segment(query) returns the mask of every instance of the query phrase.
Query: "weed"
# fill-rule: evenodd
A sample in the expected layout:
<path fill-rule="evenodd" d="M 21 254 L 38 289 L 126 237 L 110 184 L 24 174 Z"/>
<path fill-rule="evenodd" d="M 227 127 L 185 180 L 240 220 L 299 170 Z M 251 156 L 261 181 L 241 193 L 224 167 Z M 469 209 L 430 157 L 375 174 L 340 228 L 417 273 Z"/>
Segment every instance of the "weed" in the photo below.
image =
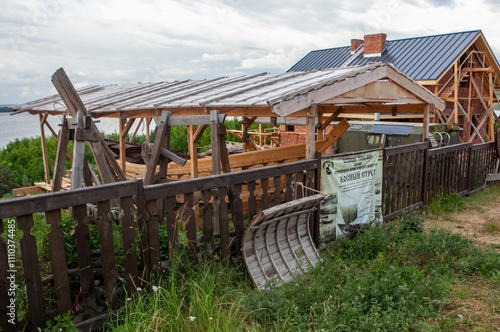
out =
<path fill-rule="evenodd" d="M 67 313 L 59 315 L 55 317 L 51 320 L 46 321 L 46 328 L 41 331 L 47 332 L 66 331 L 71 332 L 75 332 L 80 331 L 74 327 L 73 318 L 71 314 L 72 313 L 67 312 Z"/>
<path fill-rule="evenodd" d="M 483 227 L 481 231 L 484 233 L 493 234 L 499 233 L 500 231 L 500 220 L 495 220 L 488 220 Z"/>

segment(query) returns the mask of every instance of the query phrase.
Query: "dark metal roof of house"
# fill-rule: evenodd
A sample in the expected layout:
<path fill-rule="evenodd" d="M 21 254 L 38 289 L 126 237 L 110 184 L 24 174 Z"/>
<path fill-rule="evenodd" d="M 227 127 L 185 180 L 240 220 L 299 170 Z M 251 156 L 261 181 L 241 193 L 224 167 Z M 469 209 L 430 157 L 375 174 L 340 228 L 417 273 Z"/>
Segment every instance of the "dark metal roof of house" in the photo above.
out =
<path fill-rule="evenodd" d="M 386 48 L 380 57 L 372 57 L 364 58 L 362 52 L 349 62 L 348 66 L 364 65 L 374 62 L 390 62 L 403 72 L 415 80 L 419 81 L 430 80 L 437 80 L 452 64 L 481 33 L 481 29 L 473 31 L 404 39 L 388 41 L 386 43 Z M 351 57 L 350 46 L 313 51 L 308 54 L 287 71 L 291 72 L 317 70 L 340 67 Z"/>

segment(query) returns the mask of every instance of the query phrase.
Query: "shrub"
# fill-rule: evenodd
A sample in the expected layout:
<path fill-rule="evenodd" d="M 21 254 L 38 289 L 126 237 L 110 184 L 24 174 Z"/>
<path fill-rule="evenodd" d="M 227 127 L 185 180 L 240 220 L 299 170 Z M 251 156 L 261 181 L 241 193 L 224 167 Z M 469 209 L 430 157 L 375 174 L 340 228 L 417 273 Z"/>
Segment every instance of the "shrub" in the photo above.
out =
<path fill-rule="evenodd" d="M 0 164 L 0 197 L 10 192 L 13 187 L 13 179 L 14 177 L 10 170 L 7 166 Z"/>

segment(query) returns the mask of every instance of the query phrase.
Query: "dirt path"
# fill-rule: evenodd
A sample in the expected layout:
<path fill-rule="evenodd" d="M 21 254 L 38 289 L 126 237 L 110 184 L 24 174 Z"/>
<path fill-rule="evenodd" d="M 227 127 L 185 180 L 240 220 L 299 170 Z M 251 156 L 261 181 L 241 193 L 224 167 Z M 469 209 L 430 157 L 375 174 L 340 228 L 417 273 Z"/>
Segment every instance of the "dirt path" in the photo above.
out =
<path fill-rule="evenodd" d="M 445 216 L 437 218 L 426 218 L 426 225 L 429 227 L 437 226 L 449 229 L 453 232 L 458 233 L 466 237 L 474 240 L 478 246 L 495 250 L 500 253 L 500 195 L 493 199 L 489 199 L 484 203 L 478 203 L 468 202 L 464 211 L 449 214 Z"/>

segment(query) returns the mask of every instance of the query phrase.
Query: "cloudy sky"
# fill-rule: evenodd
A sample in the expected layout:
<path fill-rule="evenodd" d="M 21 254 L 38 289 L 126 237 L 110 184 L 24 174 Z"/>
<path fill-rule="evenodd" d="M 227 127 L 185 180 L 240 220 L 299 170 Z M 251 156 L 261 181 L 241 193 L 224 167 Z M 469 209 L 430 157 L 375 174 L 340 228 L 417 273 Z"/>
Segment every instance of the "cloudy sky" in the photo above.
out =
<path fill-rule="evenodd" d="M 22 103 L 55 93 L 49 77 L 62 66 L 76 87 L 88 85 L 132 82 L 145 82 L 211 78 L 269 72 L 274 73 L 283 72 L 312 50 L 349 45 L 352 38 L 362 38 L 364 34 L 384 32 L 389 40 L 403 38 L 481 29 L 498 58 L 500 54 L 500 26 L 496 21 L 500 14 L 500 6 L 493 0 L 395 0 L 366 2 L 361 0 L 337 1 L 315 0 L 203 0 L 197 1 L 174 0 L 0 0 L 0 104 Z"/>

